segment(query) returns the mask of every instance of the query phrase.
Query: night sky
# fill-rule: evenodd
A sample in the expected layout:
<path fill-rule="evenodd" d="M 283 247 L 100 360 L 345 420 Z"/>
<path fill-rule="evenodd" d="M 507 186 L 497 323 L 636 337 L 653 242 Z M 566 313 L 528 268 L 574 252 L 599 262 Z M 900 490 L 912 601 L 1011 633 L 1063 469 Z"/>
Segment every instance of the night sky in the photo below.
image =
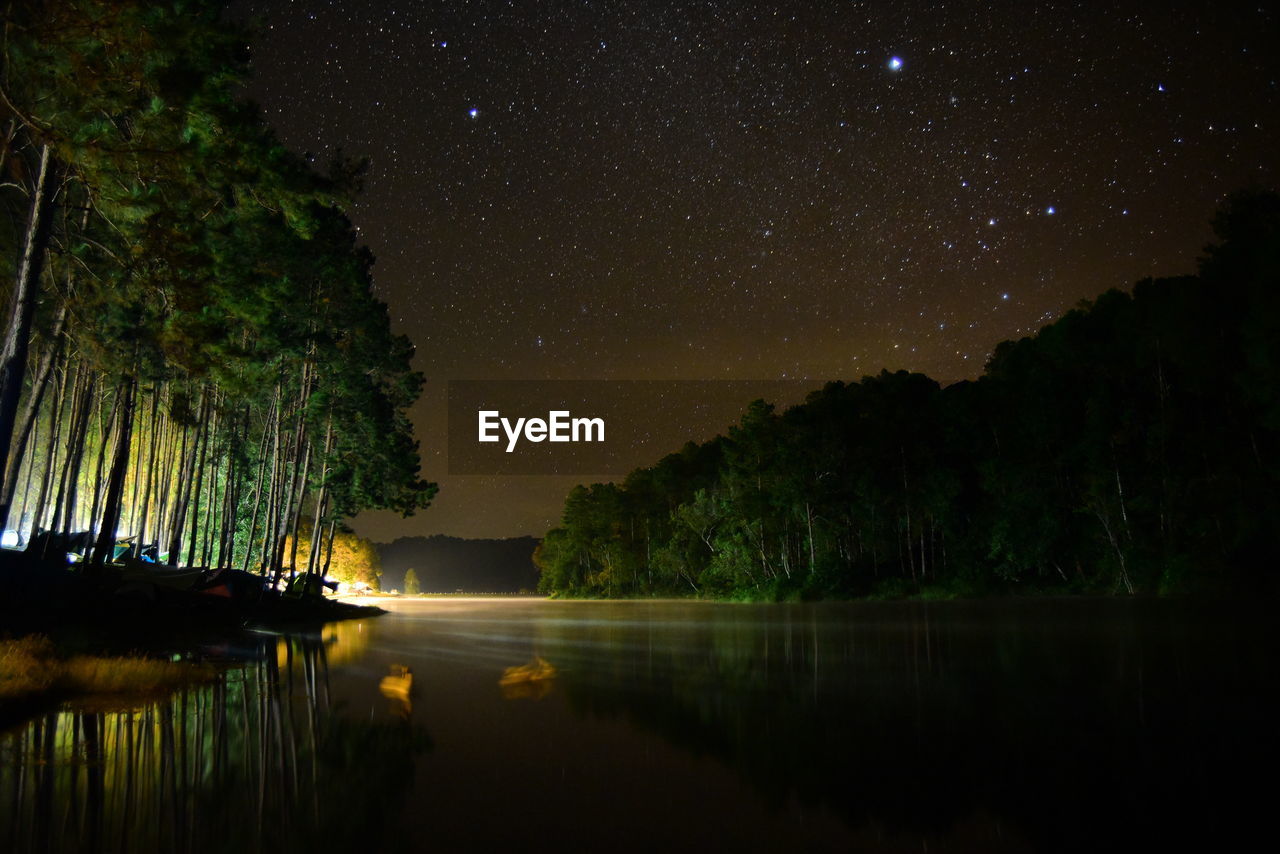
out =
<path fill-rule="evenodd" d="M 1192 272 L 1216 203 L 1235 188 L 1280 184 L 1280 33 L 1272 4 L 1174 3 L 1154 12 L 1146 4 L 753 2 L 386 2 L 238 2 L 232 14 L 259 22 L 251 94 L 284 141 L 326 163 L 337 150 L 371 159 L 371 171 L 352 216 L 377 259 L 376 286 L 397 328 L 418 344 L 416 365 L 431 381 L 415 412 L 427 476 L 443 486 L 435 505 L 411 520 L 366 513 L 355 527 L 378 540 L 423 532 L 492 537 L 545 531 L 573 479 L 448 477 L 444 457 L 444 381 L 451 379 L 806 379 L 821 383 L 906 367 L 946 381 L 976 376 L 998 341 L 1031 333 L 1082 300 L 1145 277 Z"/>

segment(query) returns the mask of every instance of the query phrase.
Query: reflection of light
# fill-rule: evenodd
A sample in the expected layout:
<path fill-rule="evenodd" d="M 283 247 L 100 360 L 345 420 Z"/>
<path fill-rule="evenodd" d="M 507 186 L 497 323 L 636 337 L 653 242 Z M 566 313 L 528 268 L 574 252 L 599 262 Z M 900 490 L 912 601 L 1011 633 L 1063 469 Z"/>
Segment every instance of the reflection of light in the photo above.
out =
<path fill-rule="evenodd" d="M 364 622 L 347 620 L 325 625 L 321 636 L 326 662 L 331 666 L 344 665 L 358 660 L 364 656 L 369 645 L 369 635 L 363 632 Z M 279 639 L 276 652 L 278 665 L 282 670 L 287 668 L 290 657 L 290 645 L 292 638 L 286 636 Z M 293 658 L 294 667 L 301 667 L 303 663 L 300 647 L 295 645 Z"/>
<path fill-rule="evenodd" d="M 531 699 L 538 700 L 544 698 L 550 691 L 552 682 L 557 674 L 557 669 L 545 659 L 539 656 L 527 664 L 506 668 L 499 683 L 504 699 Z"/>
<path fill-rule="evenodd" d="M 392 699 L 397 699 L 404 702 L 408 702 L 412 686 L 412 674 L 410 668 L 404 665 L 392 665 L 390 669 L 390 675 L 383 677 L 380 683 L 380 690 L 383 695 Z"/>
<path fill-rule="evenodd" d="M 15 548 L 19 546 L 22 540 L 16 531 L 6 530 L 0 536 L 0 547 Z"/>

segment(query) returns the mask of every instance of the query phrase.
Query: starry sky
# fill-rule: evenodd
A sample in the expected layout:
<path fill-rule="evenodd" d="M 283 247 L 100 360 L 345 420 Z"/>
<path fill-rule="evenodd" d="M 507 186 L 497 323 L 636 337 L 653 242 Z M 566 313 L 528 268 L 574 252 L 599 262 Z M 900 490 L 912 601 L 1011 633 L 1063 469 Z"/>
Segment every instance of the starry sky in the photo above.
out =
<path fill-rule="evenodd" d="M 999 340 L 1029 334 L 1083 300 L 1142 278 L 1190 272 L 1210 233 L 1207 223 L 1218 201 L 1234 189 L 1280 184 L 1280 30 L 1272 3 L 821 2 L 564 2 L 240 0 L 229 14 L 257 24 L 250 94 L 285 143 L 326 163 L 336 151 L 368 157 L 372 167 L 352 217 L 377 258 L 376 285 L 398 331 L 413 338 L 428 390 L 413 411 L 428 477 L 443 487 L 434 507 L 411 519 L 365 513 L 354 527 L 377 540 L 431 532 L 481 537 L 541 533 L 555 520 L 572 478 L 449 477 L 444 453 L 445 381 L 453 379 L 800 379 L 814 384 L 905 367 L 945 381 L 974 377 Z"/>

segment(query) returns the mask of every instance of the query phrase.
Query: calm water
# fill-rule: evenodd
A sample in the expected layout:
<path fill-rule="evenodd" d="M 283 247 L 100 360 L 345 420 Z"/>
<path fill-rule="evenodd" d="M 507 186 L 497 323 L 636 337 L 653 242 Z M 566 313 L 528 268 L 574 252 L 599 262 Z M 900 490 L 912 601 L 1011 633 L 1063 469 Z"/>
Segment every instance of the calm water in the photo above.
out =
<path fill-rule="evenodd" d="M 75 707 L 42 716 L 0 737 L 0 851 L 438 851 L 491 849 L 1000 851 L 1146 848 L 1197 841 L 1217 847 L 1270 831 L 1277 793 L 1276 634 L 1269 607 L 1178 603 L 1053 601 L 916 604 L 732 605 L 685 603 L 436 600 L 395 603 L 389 617 L 335 625 L 310 638 L 263 635 L 243 648 L 209 651 L 244 658 L 217 683 L 133 708 Z M 539 657 L 556 669 L 554 677 L 500 687 L 504 671 Z M 396 664 L 411 667 L 415 682 L 407 703 L 380 682 Z"/>

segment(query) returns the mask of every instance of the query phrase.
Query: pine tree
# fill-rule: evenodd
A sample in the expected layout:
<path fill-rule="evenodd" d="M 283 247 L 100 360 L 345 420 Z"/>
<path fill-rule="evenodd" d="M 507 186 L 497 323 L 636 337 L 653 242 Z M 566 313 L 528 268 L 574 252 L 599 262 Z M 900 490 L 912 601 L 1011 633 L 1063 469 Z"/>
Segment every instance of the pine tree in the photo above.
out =
<path fill-rule="evenodd" d="M 421 593 L 421 587 L 419 579 L 415 569 L 409 568 L 406 572 L 404 580 L 405 589 L 405 593 L 409 595 L 417 595 Z"/>

